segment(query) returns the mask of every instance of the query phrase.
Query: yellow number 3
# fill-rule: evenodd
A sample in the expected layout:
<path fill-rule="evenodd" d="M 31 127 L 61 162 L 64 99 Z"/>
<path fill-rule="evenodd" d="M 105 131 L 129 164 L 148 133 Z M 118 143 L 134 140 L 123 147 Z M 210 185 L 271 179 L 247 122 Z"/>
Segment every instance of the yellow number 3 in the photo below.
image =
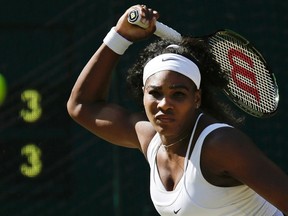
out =
<path fill-rule="evenodd" d="M 21 155 L 25 156 L 27 159 L 28 163 L 25 163 L 20 166 L 20 170 L 23 175 L 29 177 L 35 177 L 40 174 L 40 173 L 42 169 L 41 154 L 41 149 L 35 145 L 33 144 L 28 144 L 21 149 Z"/>
<path fill-rule="evenodd" d="M 41 100 L 41 96 L 39 92 L 37 90 L 33 90 L 29 89 L 31 90 L 25 90 L 21 95 L 21 97 L 22 101 L 26 103 L 28 109 L 23 109 L 20 111 L 20 115 L 23 119 L 24 121 L 29 122 L 34 122 L 38 120 L 41 116 L 42 112 L 41 103 L 40 105 Z"/>

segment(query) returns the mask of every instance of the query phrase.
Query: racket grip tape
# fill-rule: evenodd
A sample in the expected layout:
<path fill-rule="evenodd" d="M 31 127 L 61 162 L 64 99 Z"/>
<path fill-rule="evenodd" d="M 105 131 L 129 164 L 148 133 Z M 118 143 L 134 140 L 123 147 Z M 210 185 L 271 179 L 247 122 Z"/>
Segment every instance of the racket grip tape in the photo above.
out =
<path fill-rule="evenodd" d="M 168 26 L 158 21 L 156 21 L 156 29 L 154 33 L 157 36 L 164 39 L 172 40 L 178 42 L 180 42 L 182 38 L 181 34 L 175 30 Z M 138 10 L 136 9 L 131 11 L 130 11 L 128 15 L 128 22 L 134 25 L 136 25 L 142 28 L 146 28 L 149 26 L 146 24 L 141 22 L 141 17 Z"/>

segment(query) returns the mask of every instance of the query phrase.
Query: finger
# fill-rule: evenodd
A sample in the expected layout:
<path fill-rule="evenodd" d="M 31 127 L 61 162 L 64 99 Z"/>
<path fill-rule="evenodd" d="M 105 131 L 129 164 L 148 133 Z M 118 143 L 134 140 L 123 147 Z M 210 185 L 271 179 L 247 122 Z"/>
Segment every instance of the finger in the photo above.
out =
<path fill-rule="evenodd" d="M 152 9 L 152 8 L 147 7 L 147 6 L 143 4 L 138 6 L 140 6 L 139 10 L 140 8 L 139 14 L 140 14 L 142 18 L 144 18 L 148 20 L 151 20 L 155 15 L 158 19 L 157 15 L 158 17 L 158 13 L 157 11 Z"/>

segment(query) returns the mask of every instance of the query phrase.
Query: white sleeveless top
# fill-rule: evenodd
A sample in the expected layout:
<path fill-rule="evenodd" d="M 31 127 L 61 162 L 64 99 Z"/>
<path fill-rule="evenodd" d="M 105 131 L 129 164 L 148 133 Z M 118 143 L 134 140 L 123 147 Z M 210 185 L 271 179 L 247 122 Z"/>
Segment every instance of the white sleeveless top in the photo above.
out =
<path fill-rule="evenodd" d="M 229 125 L 217 123 L 211 125 L 204 129 L 197 140 L 191 156 L 188 161 L 188 156 L 195 130 L 199 117 L 198 118 L 191 136 L 185 159 L 184 169 L 184 173 L 181 179 L 173 191 L 167 191 L 161 181 L 156 164 L 156 156 L 161 144 L 161 140 L 158 132 L 151 141 L 147 151 L 147 158 L 151 169 L 150 172 L 150 190 L 151 198 L 158 213 L 163 216 L 170 216 L 174 215 L 185 216 L 189 216 L 193 215 L 198 216 L 271 216 L 278 210 L 276 208 L 265 200 L 246 185 L 231 187 L 218 187 L 211 184 L 205 180 L 202 174 L 200 166 L 200 159 L 201 151 L 204 140 L 209 133 L 218 128 L 223 127 L 230 127 Z"/>

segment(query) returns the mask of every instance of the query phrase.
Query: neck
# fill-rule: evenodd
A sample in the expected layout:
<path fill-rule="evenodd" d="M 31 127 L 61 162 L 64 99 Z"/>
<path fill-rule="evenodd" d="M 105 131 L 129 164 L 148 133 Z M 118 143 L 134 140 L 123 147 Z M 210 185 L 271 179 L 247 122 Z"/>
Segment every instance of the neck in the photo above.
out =
<path fill-rule="evenodd" d="M 190 131 L 186 132 L 187 133 L 176 141 L 171 143 L 167 142 L 167 138 L 166 140 L 165 137 L 162 137 L 165 139 L 161 139 L 164 140 L 164 144 L 163 141 L 161 143 L 161 147 L 167 151 L 173 147 L 177 145 L 178 146 L 181 142 L 185 140 L 187 143 L 187 140 L 185 139 L 187 139 L 189 135 L 191 135 L 193 128 L 195 128 L 196 127 L 197 119 L 201 113 L 200 112 L 196 112 L 198 113 L 196 114 L 193 121 L 191 122 L 194 122 L 194 125 Z"/>
<path fill-rule="evenodd" d="M 181 138 L 175 142 L 167 144 L 163 144 L 163 141 L 161 144 L 162 147 L 167 151 L 173 146 L 177 144 L 179 144 L 188 137 L 190 133 L 188 133 Z"/>

